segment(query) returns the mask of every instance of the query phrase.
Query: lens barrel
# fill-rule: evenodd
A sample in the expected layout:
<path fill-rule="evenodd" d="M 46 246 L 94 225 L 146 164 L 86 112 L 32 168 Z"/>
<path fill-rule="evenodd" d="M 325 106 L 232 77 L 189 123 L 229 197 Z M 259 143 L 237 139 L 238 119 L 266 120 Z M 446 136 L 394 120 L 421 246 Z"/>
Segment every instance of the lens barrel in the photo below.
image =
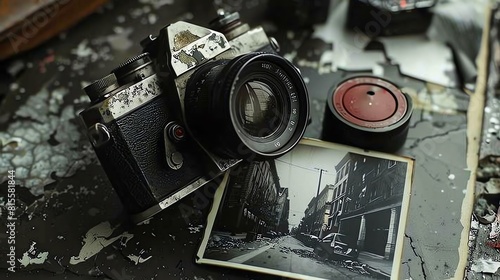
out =
<path fill-rule="evenodd" d="M 187 124 L 194 135 L 205 145 L 209 146 L 210 150 L 222 157 L 236 159 L 241 158 L 249 160 L 264 158 L 277 157 L 292 149 L 300 140 L 304 133 L 309 115 L 309 103 L 307 89 L 299 72 L 290 62 L 277 55 L 265 53 L 249 53 L 230 60 L 217 60 L 201 66 L 191 77 L 187 85 L 185 99 L 185 113 Z"/>

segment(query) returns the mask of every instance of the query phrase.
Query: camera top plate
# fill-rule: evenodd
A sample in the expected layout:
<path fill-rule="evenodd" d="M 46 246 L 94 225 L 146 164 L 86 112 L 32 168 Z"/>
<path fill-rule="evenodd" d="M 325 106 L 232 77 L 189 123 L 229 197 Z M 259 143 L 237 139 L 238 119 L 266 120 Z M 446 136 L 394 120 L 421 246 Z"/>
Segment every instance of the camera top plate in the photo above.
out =
<path fill-rule="evenodd" d="M 170 62 L 171 68 L 177 77 L 224 52 L 230 48 L 230 44 L 222 33 L 213 30 L 189 23 L 180 21 L 169 25 L 160 31 L 160 43 L 168 42 L 168 47 L 159 49 L 168 49 L 166 55 Z"/>

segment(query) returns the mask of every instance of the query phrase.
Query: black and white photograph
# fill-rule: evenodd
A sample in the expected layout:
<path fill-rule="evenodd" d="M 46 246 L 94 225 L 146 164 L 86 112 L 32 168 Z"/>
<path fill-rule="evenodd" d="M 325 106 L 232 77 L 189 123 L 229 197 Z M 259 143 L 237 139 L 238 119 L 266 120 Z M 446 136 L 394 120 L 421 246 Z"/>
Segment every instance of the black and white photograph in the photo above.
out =
<path fill-rule="evenodd" d="M 267 273 L 297 279 L 396 279 L 401 261 L 402 243 L 408 208 L 413 168 L 413 159 L 375 152 L 368 152 L 358 149 L 316 140 L 304 139 L 294 150 L 279 158 L 260 162 L 242 163 L 230 171 L 217 191 L 212 209 L 208 219 L 205 234 L 197 256 L 197 263 L 209 264 Z"/>

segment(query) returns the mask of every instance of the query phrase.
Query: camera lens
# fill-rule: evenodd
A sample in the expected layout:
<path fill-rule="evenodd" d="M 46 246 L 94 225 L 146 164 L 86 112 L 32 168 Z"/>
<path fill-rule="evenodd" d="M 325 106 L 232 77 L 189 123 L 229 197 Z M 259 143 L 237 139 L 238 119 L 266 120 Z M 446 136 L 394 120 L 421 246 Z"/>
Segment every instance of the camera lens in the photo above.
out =
<path fill-rule="evenodd" d="M 197 139 L 218 155 L 228 158 L 242 158 L 251 159 L 262 157 L 274 157 L 282 155 L 294 147 L 300 140 L 304 133 L 309 113 L 308 95 L 304 82 L 297 69 L 285 59 L 277 55 L 264 53 L 251 53 L 228 60 L 217 60 L 201 66 L 191 77 L 187 85 L 185 99 L 185 113 L 188 126 Z"/>
<path fill-rule="evenodd" d="M 238 113 L 237 118 L 238 121 L 246 133 L 253 137 L 267 137 L 275 133 L 280 126 L 282 119 L 287 117 L 283 115 L 283 100 L 277 96 L 277 92 L 271 88 L 271 86 L 261 81 L 253 80 L 247 82 L 238 90 L 236 100 Z"/>

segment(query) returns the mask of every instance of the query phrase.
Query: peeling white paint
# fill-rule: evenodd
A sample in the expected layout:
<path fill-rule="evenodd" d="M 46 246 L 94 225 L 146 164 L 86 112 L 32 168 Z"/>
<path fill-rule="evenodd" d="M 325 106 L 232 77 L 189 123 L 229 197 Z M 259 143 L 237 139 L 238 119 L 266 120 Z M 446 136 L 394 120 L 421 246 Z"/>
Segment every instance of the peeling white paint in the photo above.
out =
<path fill-rule="evenodd" d="M 38 252 L 36 246 L 36 242 L 32 241 L 32 242 L 29 249 L 23 254 L 22 258 L 17 260 L 20 262 L 21 266 L 25 267 L 31 264 L 43 264 L 46 260 L 49 254 L 48 252 Z"/>
<path fill-rule="evenodd" d="M 331 73 L 332 72 L 332 68 L 333 52 L 329 50 L 327 50 L 322 53 L 320 58 L 319 61 L 316 61 L 304 59 L 300 59 L 296 62 L 298 66 L 305 67 L 307 67 L 317 69 L 318 73 L 321 74 Z M 287 58 L 290 62 L 291 60 L 289 59 L 293 59 L 296 57 L 292 57 L 292 55 L 296 55 L 296 52 L 289 55 L 291 56 Z"/>
<path fill-rule="evenodd" d="M 129 27 L 130 28 L 115 28 L 115 34 L 110 35 L 106 37 L 107 41 L 114 50 L 124 51 L 130 48 L 134 45 L 134 42 L 128 37 L 132 34 L 133 30 L 133 29 Z"/>
<path fill-rule="evenodd" d="M 172 5 L 174 2 L 174 0 L 139 0 L 140 3 L 144 4 L 148 4 L 152 5 L 154 9 L 157 9 L 165 5 Z"/>
<path fill-rule="evenodd" d="M 16 121 L 10 123 L 6 130 L 0 132 L 0 181 L 6 181 L 7 170 L 16 167 L 16 179 L 21 184 L 29 189 L 32 194 L 39 195 L 44 193 L 44 186 L 54 181 L 50 175 L 53 171 L 57 177 L 67 177 L 72 175 L 96 157 L 89 144 L 84 149 L 80 149 L 79 142 L 81 136 L 78 126 L 68 120 L 75 119 L 75 113 L 73 105 L 63 106 L 63 99 L 70 91 L 66 88 L 57 88 L 53 90 L 48 89 L 48 84 L 41 88 L 39 92 L 31 95 L 27 100 L 15 113 Z M 50 144 L 51 140 L 56 143 Z"/>
<path fill-rule="evenodd" d="M 158 16 L 154 14 L 148 14 L 148 20 L 150 24 L 155 24 L 157 22 L 158 18 Z"/>
<path fill-rule="evenodd" d="M 71 53 L 79 57 L 88 57 L 94 54 L 96 54 L 95 53 L 92 48 L 88 47 L 89 41 L 90 40 L 86 39 L 81 42 L 80 42 L 76 48 L 71 50 Z"/>
<path fill-rule="evenodd" d="M 330 63 L 330 72 L 338 69 L 351 70 L 369 70 L 379 62 L 385 62 L 385 55 L 380 51 L 364 51 L 365 46 L 370 42 L 370 38 L 364 34 L 361 30 L 353 32 L 349 31 L 344 28 L 344 24 L 346 21 L 348 6 L 348 1 L 343 1 L 335 5 L 331 5 L 327 21 L 323 24 L 317 25 L 314 29 L 313 38 L 319 38 L 328 43 L 333 43 L 331 48 L 326 55 L 322 56 L 321 60 L 328 59 Z"/>
<path fill-rule="evenodd" d="M 100 252 L 104 248 L 108 246 L 120 238 L 124 237 L 127 239 L 122 243 L 126 243 L 135 236 L 127 232 L 121 234 L 114 237 L 110 237 L 118 226 L 112 228 L 110 223 L 107 221 L 99 224 L 95 226 L 88 231 L 83 239 L 83 245 L 78 256 L 72 256 L 69 263 L 73 265 L 83 262 Z"/>
<path fill-rule="evenodd" d="M 195 233 L 199 233 L 201 230 L 202 228 L 203 230 L 203 225 L 199 225 L 197 226 L 192 226 L 188 227 L 189 230 L 191 234 Z"/>
<path fill-rule="evenodd" d="M 284 54 L 283 57 L 288 60 L 288 61 L 293 62 L 293 61 L 296 57 L 297 55 L 297 51 L 293 50 L 295 51 L 293 51 L 289 53 Z"/>
<path fill-rule="evenodd" d="M 131 261 L 135 263 L 135 265 L 140 264 L 138 263 L 143 263 L 152 258 L 152 256 L 150 256 L 146 258 L 142 258 L 140 255 L 138 256 L 131 254 L 127 256 Z"/>
<path fill-rule="evenodd" d="M 475 272 L 488 273 L 495 273 L 500 267 L 500 262 L 494 261 L 490 260 L 492 259 L 487 260 L 483 259 L 478 259 L 480 260 L 475 260 L 471 267 L 471 270 Z"/>

